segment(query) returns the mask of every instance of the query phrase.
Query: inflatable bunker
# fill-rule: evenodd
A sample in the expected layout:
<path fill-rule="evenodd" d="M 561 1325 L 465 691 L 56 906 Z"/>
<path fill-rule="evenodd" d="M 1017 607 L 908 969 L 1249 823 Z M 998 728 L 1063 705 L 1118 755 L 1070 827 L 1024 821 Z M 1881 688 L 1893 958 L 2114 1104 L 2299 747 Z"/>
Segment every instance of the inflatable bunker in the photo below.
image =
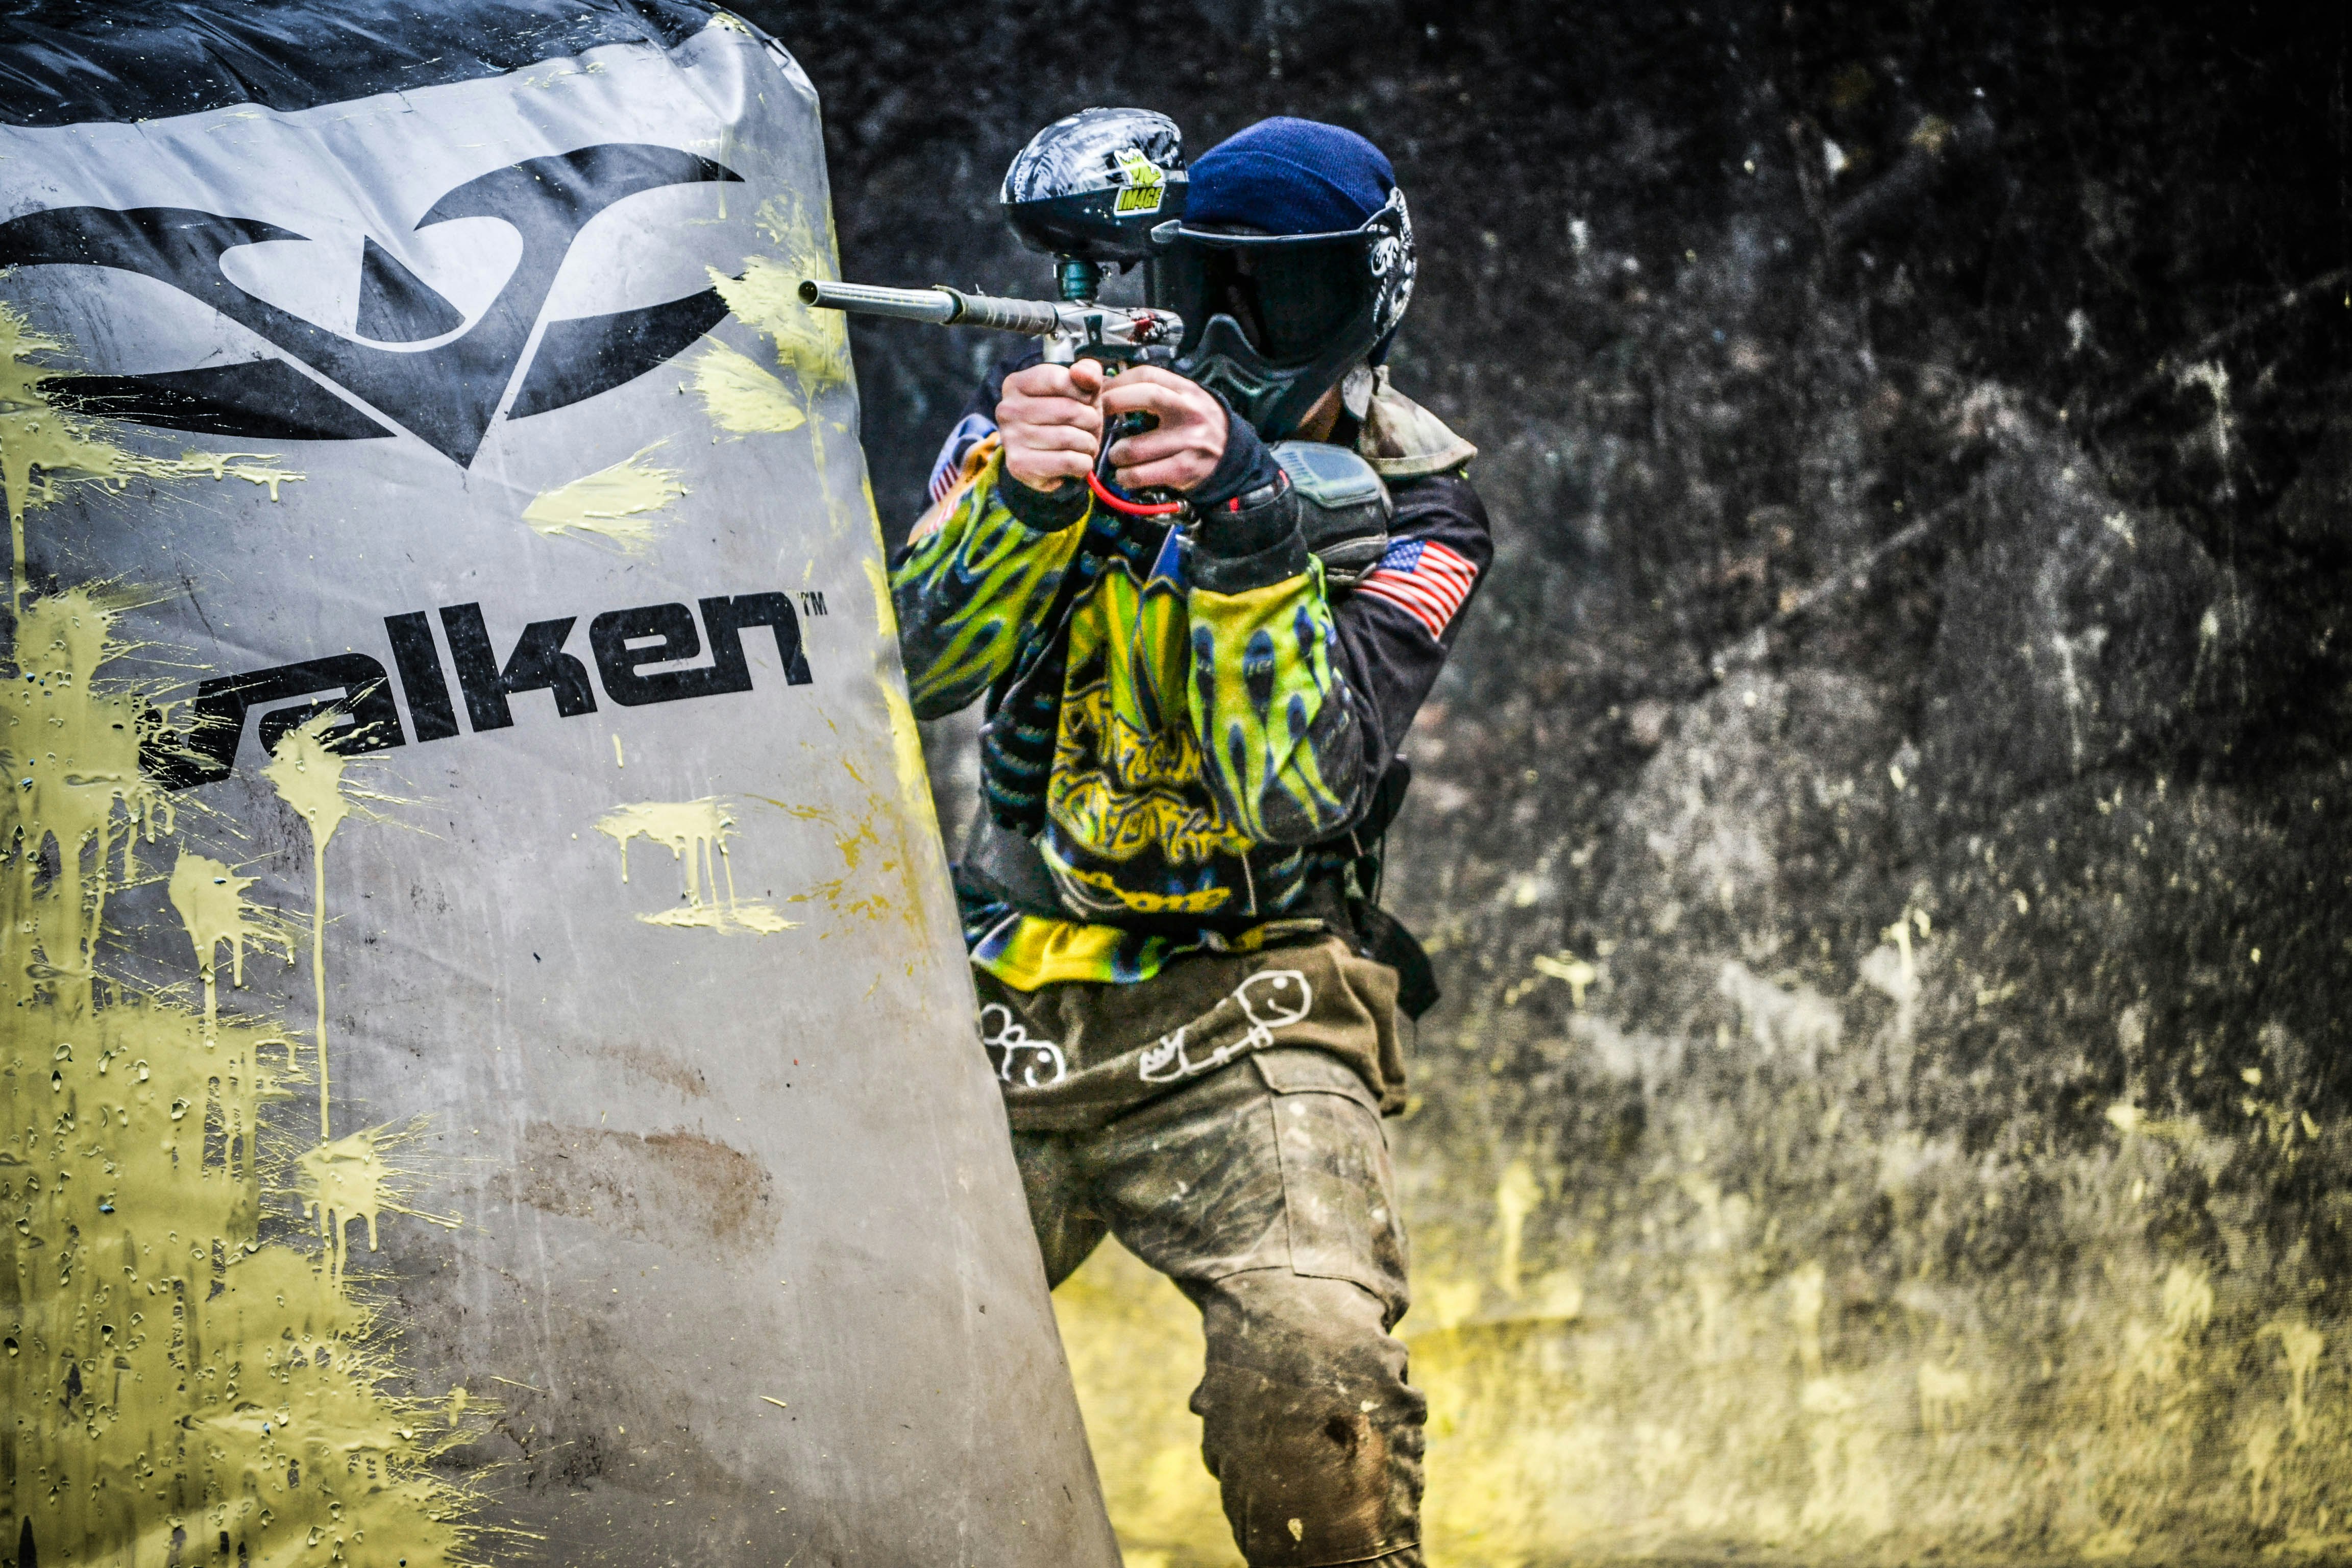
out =
<path fill-rule="evenodd" d="M 899 668 L 844 336 L 793 291 L 835 266 L 816 97 L 787 50 L 730 14 L 669 0 L 145 0 L 16 6 L 0 22 L 0 462 L 10 541 L 0 726 L 6 769 L 0 1065 L 0 1560 L 145 1568 L 503 1563 L 1108 1563 L 1116 1561 L 984 1058 Z"/>

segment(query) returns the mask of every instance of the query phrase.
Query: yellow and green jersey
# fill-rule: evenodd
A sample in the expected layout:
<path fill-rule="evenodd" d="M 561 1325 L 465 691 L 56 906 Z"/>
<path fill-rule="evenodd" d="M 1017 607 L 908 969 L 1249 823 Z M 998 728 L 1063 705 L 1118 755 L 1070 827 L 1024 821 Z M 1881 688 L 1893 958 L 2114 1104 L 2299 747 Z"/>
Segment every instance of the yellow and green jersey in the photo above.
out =
<path fill-rule="evenodd" d="M 986 699 L 982 779 L 991 816 L 1033 841 L 1050 871 L 1059 912 L 1047 914 L 959 883 L 973 962 L 1021 990 L 1065 980 L 1140 981 L 1178 954 L 1204 948 L 1243 952 L 1321 924 L 1332 902 L 1316 893 L 1362 852 L 1353 835 L 1444 656 L 1461 604 L 1491 557 L 1481 509 L 1460 471 L 1397 477 L 1391 553 L 1356 592 L 1336 595 L 1297 535 L 1240 561 L 1207 557 L 1164 523 L 1088 503 L 1068 519 L 1019 515 L 992 440 L 974 444 L 896 563 L 891 581 L 915 711 L 930 719 Z"/>

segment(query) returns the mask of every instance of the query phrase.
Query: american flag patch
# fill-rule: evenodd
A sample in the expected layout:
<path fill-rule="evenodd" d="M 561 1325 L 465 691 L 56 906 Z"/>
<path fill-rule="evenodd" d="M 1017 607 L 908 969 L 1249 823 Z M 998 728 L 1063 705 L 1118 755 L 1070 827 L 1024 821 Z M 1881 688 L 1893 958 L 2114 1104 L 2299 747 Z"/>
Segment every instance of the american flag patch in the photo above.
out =
<path fill-rule="evenodd" d="M 1391 545 L 1373 571 L 1359 583 L 1355 590 L 1395 604 L 1410 614 L 1435 638 L 1439 638 L 1475 585 L 1478 569 L 1461 554 L 1434 540 L 1404 540 Z"/>

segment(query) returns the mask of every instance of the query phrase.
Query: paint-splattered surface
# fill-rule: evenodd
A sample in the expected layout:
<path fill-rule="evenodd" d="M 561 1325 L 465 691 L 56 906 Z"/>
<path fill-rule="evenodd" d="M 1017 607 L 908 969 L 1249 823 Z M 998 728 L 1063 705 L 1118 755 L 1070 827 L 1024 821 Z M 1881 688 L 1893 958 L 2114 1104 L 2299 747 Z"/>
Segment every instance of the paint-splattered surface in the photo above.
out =
<path fill-rule="evenodd" d="M 2352 1324 L 2338 1195 L 2351 1172 L 2343 998 L 2352 995 L 2347 584 L 2345 34 L 2326 8 L 2256 5 L 2209 25 L 2139 8 L 1412 5 L 1308 4 L 937 16 L 901 6 L 777 23 L 824 56 L 848 276 L 1044 289 L 1047 270 L 998 226 L 992 183 L 1034 128 L 1087 102 L 1134 102 L 1175 115 L 1193 153 L 1263 113 L 1336 118 L 1383 143 L 1412 195 L 1423 261 L 1396 376 L 1473 441 L 1502 555 L 1412 752 L 1419 780 L 1392 842 L 1394 904 L 1433 943 L 1447 997 L 1420 1037 L 1416 1110 L 1393 1129 L 1415 1241 L 1416 1305 L 1402 1327 L 1432 1398 L 1429 1539 L 1446 1565 L 1759 1554 L 1790 1561 L 2290 1561 L 2352 1552 Z M 1197 1348 L 1175 1293 L 1118 1259 L 1084 1271 L 1059 1301 L 1129 1561 L 1231 1562 L 1183 1396 Z M 855 328 L 884 512 L 903 526 L 985 346 L 914 327 Z M 1784 612 L 1755 662 L 1709 668 Z"/>
<path fill-rule="evenodd" d="M 0 1049 L 0 1198 L 16 1233 L 0 1255 L 0 1301 L 6 1305 L 5 1445 L 16 1555 L 71 1563 L 247 1556 L 282 1562 L 325 1543 L 317 1560 L 399 1558 L 431 1566 L 479 1562 L 478 1498 L 434 1468 L 433 1460 L 469 1436 L 462 1387 L 440 1402 L 394 1394 L 394 1338 L 378 1305 L 345 1284 L 346 1226 L 361 1222 L 373 1252 L 381 1212 L 404 1209 L 380 1130 L 330 1136 L 324 963 L 314 959 L 321 1006 L 309 1020 L 220 1016 L 218 947 L 230 947 L 229 983 L 242 987 L 248 945 L 292 952 L 289 919 L 245 903 L 253 879 L 191 847 L 208 825 L 141 774 L 139 749 L 152 694 L 121 682 L 120 592 L 32 590 L 20 547 L 9 586 L 14 658 L 0 752 L 16 781 L 0 832 L 8 847 L 0 987 L 9 1005 Z M 44 401 L 25 374 L 26 348 L 45 346 L 2 306 L 10 531 L 20 542 L 58 486 L 142 472 L 184 478 L 195 465 L 142 457 Z M 165 876 L 201 981 L 201 1006 L 107 973 L 99 955 L 116 894 Z M 338 758 L 306 727 L 282 743 L 271 783 L 309 825 L 321 889 L 327 842 L 350 810 Z M 325 1267 L 282 1235 L 289 1193 L 299 1193 L 324 1241 Z M 314 1088 L 320 1099 L 315 1140 L 264 1110 Z M 330 911 L 315 902 L 300 919 L 323 933 Z"/>

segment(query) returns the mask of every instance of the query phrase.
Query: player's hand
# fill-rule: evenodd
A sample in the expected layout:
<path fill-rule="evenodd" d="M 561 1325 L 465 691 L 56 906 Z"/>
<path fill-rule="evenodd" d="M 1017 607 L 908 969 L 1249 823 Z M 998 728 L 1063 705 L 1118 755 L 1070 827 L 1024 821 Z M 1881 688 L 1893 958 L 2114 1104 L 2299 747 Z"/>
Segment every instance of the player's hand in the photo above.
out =
<path fill-rule="evenodd" d="M 1111 380 L 1097 402 L 1103 416 L 1112 418 L 1136 411 L 1155 416 L 1156 427 L 1120 438 L 1108 453 L 1119 486 L 1131 491 L 1150 488 L 1187 492 L 1209 479 L 1225 452 L 1229 419 L 1223 404 L 1195 383 L 1157 367 L 1139 364 Z"/>
<path fill-rule="evenodd" d="M 996 414 L 1006 472 L 1034 490 L 1055 491 L 1069 479 L 1081 479 L 1092 470 L 1100 447 L 1105 416 L 1097 402 L 1107 379 L 1099 363 L 1083 359 L 1068 365 L 1040 363 L 1007 375 Z"/>

